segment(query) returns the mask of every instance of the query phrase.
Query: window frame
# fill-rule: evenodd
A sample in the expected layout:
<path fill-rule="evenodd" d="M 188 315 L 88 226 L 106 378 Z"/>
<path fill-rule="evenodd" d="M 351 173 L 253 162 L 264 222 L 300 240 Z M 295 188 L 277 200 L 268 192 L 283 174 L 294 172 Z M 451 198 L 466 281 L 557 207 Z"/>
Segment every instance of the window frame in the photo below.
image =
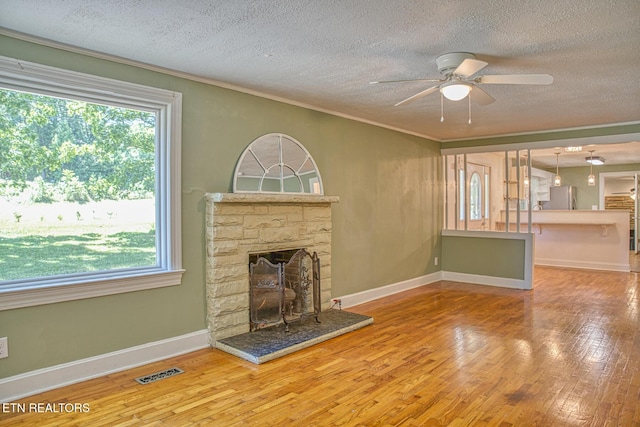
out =
<path fill-rule="evenodd" d="M 89 102 L 148 111 L 156 113 L 156 237 L 157 266 L 122 269 L 5 281 L 0 281 L 0 311 L 11 309 L 177 285 L 181 283 L 182 273 L 181 198 L 181 147 L 182 97 L 181 93 L 42 65 L 0 56 L 0 87 L 11 90 L 25 91 L 49 96 L 69 98 Z"/>

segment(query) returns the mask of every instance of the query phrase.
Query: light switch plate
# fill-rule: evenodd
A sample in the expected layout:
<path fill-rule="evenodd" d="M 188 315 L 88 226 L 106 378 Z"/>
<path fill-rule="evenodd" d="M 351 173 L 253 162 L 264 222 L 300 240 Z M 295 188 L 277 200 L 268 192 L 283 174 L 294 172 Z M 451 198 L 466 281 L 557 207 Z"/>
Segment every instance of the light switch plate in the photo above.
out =
<path fill-rule="evenodd" d="M 1 338 L 0 339 L 0 358 L 4 358 L 8 357 L 8 342 L 7 337 L 3 337 Z"/>

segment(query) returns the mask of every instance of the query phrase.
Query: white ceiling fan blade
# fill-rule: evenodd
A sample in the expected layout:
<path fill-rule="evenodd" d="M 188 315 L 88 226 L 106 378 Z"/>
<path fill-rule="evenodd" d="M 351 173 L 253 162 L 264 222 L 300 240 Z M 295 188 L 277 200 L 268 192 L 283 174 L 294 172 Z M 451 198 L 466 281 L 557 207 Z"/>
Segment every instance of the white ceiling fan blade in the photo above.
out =
<path fill-rule="evenodd" d="M 482 106 L 490 104 L 496 100 L 492 96 L 476 85 L 474 85 L 472 90 L 469 95 L 472 102 Z"/>
<path fill-rule="evenodd" d="M 446 80 L 438 79 L 406 79 L 402 80 L 398 80 L 376 81 L 372 81 L 368 83 L 370 84 L 381 84 L 392 83 L 413 82 L 443 82 Z"/>
<path fill-rule="evenodd" d="M 479 71 L 488 65 L 488 63 L 483 61 L 478 60 L 469 58 L 466 58 L 453 72 L 453 74 L 461 76 L 466 78 L 471 76 Z"/>
<path fill-rule="evenodd" d="M 522 74 L 520 75 L 484 75 L 477 78 L 475 82 L 483 84 L 513 84 L 536 85 L 548 85 L 553 83 L 553 76 L 546 74 Z"/>
<path fill-rule="evenodd" d="M 396 107 L 413 101 L 417 99 L 428 95 L 438 90 L 440 86 L 435 86 L 429 88 L 414 95 L 402 101 L 401 101 L 394 105 Z"/>

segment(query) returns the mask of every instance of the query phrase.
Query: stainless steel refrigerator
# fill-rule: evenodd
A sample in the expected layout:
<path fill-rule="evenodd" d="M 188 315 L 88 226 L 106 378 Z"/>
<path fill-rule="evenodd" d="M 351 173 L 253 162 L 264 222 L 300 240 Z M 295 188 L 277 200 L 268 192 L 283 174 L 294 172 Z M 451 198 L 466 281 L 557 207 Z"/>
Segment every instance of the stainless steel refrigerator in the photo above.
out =
<path fill-rule="evenodd" d="M 542 210 L 576 210 L 576 186 L 557 186 L 559 187 L 552 186 L 550 189 L 550 200 L 548 201 L 542 202 Z"/>

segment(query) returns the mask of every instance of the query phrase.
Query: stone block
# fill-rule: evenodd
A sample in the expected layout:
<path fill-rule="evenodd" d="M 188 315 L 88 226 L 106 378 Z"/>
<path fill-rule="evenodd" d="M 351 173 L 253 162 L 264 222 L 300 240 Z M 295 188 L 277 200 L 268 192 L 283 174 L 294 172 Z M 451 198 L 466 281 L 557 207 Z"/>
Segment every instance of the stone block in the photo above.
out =
<path fill-rule="evenodd" d="M 226 240 L 221 241 L 213 241 L 213 256 L 228 254 L 232 254 L 237 253 L 238 249 L 238 241 L 232 240 Z"/>
<path fill-rule="evenodd" d="M 274 215 L 278 215 L 284 217 L 289 218 L 289 216 L 298 216 L 302 218 L 303 207 L 299 205 L 284 204 L 282 205 L 268 205 L 269 214 Z"/>
<path fill-rule="evenodd" d="M 314 246 L 315 250 L 322 261 L 323 256 L 324 257 L 330 257 L 331 255 L 331 246 L 328 242 L 324 244 L 319 244 Z"/>
<path fill-rule="evenodd" d="M 254 214 L 258 214 L 263 215 L 268 214 L 268 206 L 262 205 L 256 205 L 254 210 Z"/>
<path fill-rule="evenodd" d="M 330 206 L 326 207 L 308 206 L 304 206 L 303 211 L 303 216 L 306 221 L 325 220 L 331 220 L 331 210 Z"/>
<path fill-rule="evenodd" d="M 214 205 L 213 214 L 214 216 L 219 215 L 240 215 L 251 214 L 255 213 L 255 206 L 248 204 L 233 204 L 217 203 Z"/>
<path fill-rule="evenodd" d="M 259 243 L 268 243 L 289 242 L 294 241 L 299 239 L 300 235 L 298 227 L 281 227 L 277 228 L 273 228 L 261 229 L 259 235 Z"/>
<path fill-rule="evenodd" d="M 211 290 L 209 291 L 213 298 L 224 297 L 237 294 L 242 292 L 246 293 L 248 298 L 249 288 L 249 280 L 247 275 L 246 281 L 245 279 L 232 280 L 221 282 L 215 283 L 215 287 L 211 287 Z"/>
<path fill-rule="evenodd" d="M 328 233 L 317 233 L 313 235 L 313 243 L 315 247 L 315 245 L 326 244 L 330 244 L 331 242 L 331 234 L 330 232 Z"/>
<path fill-rule="evenodd" d="M 244 216 L 244 227 L 249 229 L 262 228 L 278 228 L 283 226 L 286 224 L 286 220 L 285 216 L 279 215 L 270 215 L 248 215 Z"/>
<path fill-rule="evenodd" d="M 237 252 L 232 254 L 222 254 L 215 257 L 209 262 L 213 268 L 217 268 L 222 267 L 234 265 L 248 265 L 248 254 L 244 253 Z"/>
<path fill-rule="evenodd" d="M 249 280 L 249 274 L 248 267 L 245 263 L 244 265 L 238 265 L 224 266 L 218 267 L 213 269 L 212 273 L 211 282 L 217 284 L 223 282 L 241 280 Z"/>
<path fill-rule="evenodd" d="M 233 327 L 244 326 L 249 330 L 250 326 L 249 315 L 249 310 L 246 311 L 238 312 L 221 315 L 212 317 L 211 322 L 212 329 L 215 331 L 218 331 Z"/>
<path fill-rule="evenodd" d="M 320 271 L 320 276 L 324 283 L 324 281 L 326 281 L 331 278 L 331 267 L 330 265 L 322 266 L 321 264 Z"/>
<path fill-rule="evenodd" d="M 306 233 L 314 234 L 319 233 L 331 233 L 331 223 L 328 221 L 306 221 L 302 226 Z"/>
<path fill-rule="evenodd" d="M 234 313 L 242 311 L 248 314 L 246 319 L 248 322 L 249 302 L 249 297 L 248 293 L 240 293 L 242 294 L 227 295 L 229 296 L 215 298 L 211 302 L 211 309 L 219 316 L 225 316 L 228 314 Z"/>
<path fill-rule="evenodd" d="M 245 228 L 243 231 L 243 240 L 246 241 L 250 241 L 257 240 L 259 237 L 259 229 L 256 228 L 252 229 Z"/>
<path fill-rule="evenodd" d="M 243 215 L 213 215 L 212 225 L 216 226 L 223 225 L 242 225 L 243 219 Z"/>
<path fill-rule="evenodd" d="M 214 227 L 213 234 L 213 238 L 216 240 L 233 240 L 242 239 L 243 235 L 243 230 L 242 226 L 230 226 L 220 225 Z"/>

